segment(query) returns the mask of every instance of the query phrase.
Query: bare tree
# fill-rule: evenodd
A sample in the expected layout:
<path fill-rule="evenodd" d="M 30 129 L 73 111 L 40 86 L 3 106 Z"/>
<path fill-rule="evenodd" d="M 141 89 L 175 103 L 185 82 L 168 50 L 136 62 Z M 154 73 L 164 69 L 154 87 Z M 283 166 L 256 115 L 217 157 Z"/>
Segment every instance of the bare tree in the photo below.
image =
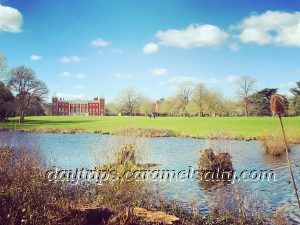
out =
<path fill-rule="evenodd" d="M 250 101 L 249 96 L 252 94 L 256 87 L 256 80 L 248 76 L 241 76 L 237 82 L 237 93 L 238 97 L 241 101 L 242 102 L 245 113 L 245 116 L 248 116 L 249 114 Z"/>
<path fill-rule="evenodd" d="M 190 100 L 190 98 L 193 92 L 194 84 L 193 82 L 184 82 L 179 85 L 176 96 L 176 107 L 178 111 L 179 114 L 186 116 L 187 108 L 188 104 Z"/>
<path fill-rule="evenodd" d="M 214 116 L 221 115 L 223 110 L 223 96 L 222 92 L 221 92 L 217 90 L 209 90 L 207 94 L 206 99 L 205 106 L 206 104 L 207 111 L 210 116 Z"/>
<path fill-rule="evenodd" d="M 131 88 L 126 88 L 128 89 L 123 90 L 120 95 L 118 100 L 120 104 L 120 109 L 122 112 L 131 116 L 139 112 L 142 102 L 143 99 L 141 94 L 138 94 L 135 90 Z"/>
<path fill-rule="evenodd" d="M 153 104 L 155 103 L 148 98 L 147 97 L 143 97 L 142 100 L 141 105 L 139 110 L 142 114 L 147 115 L 151 113 L 152 112 Z"/>
<path fill-rule="evenodd" d="M 29 68 L 23 66 L 19 66 L 11 70 L 8 81 L 8 85 L 16 96 L 18 111 L 19 109 L 20 118 L 19 122 L 23 124 L 26 112 L 31 105 L 36 103 L 36 99 L 44 100 L 48 93 L 48 89 L 45 83 L 37 79 L 35 74 L 33 70 Z"/>
<path fill-rule="evenodd" d="M 207 90 L 204 85 L 205 84 L 199 83 L 198 83 L 195 88 L 192 95 L 192 101 L 196 106 L 198 110 L 198 113 L 201 117 L 203 114 L 203 108 L 205 101 L 205 99 L 207 95 Z"/>

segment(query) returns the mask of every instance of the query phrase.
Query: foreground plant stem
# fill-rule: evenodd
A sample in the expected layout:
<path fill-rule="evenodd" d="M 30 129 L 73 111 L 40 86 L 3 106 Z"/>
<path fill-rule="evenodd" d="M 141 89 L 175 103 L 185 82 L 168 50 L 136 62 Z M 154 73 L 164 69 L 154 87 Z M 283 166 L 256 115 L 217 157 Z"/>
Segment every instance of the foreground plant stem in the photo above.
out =
<path fill-rule="evenodd" d="M 295 181 L 294 176 L 291 165 L 289 155 L 288 149 L 288 145 L 287 142 L 284 128 L 282 120 L 281 115 L 278 116 L 280 121 L 282 131 L 285 144 L 286 155 L 289 169 L 291 176 L 295 192 L 295 194 L 297 199 L 299 210 L 300 208 L 300 203 L 297 187 Z"/>

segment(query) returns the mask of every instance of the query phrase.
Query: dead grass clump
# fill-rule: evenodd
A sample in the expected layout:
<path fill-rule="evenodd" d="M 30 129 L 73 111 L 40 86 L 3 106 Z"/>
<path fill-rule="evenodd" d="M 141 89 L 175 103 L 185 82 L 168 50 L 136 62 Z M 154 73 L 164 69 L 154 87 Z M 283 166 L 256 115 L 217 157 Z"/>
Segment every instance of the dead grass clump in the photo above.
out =
<path fill-rule="evenodd" d="M 285 209 L 283 208 L 278 208 L 274 214 L 272 218 L 272 220 L 271 220 L 273 225 L 288 225 L 290 224 L 287 218 Z"/>
<path fill-rule="evenodd" d="M 1 147 L 0 152 L 0 220 L 2 224 L 59 224 L 59 220 L 70 213 L 72 206 L 74 206 L 79 198 L 80 194 L 77 194 L 76 189 L 69 190 L 58 183 L 49 183 L 45 176 L 45 171 L 42 166 L 41 159 L 36 152 L 32 152 L 20 149 L 18 150 L 7 147 Z M 73 220 L 71 223 L 75 224 L 80 223 Z"/>
<path fill-rule="evenodd" d="M 214 196 L 216 204 L 214 211 L 215 217 L 219 217 L 226 216 L 227 219 L 231 220 L 231 223 L 226 223 L 224 224 L 253 225 L 266 224 L 267 219 L 263 213 L 264 205 L 262 200 L 258 196 L 254 196 L 251 192 L 247 191 L 241 186 L 230 186 L 230 189 L 217 189 Z"/>
<path fill-rule="evenodd" d="M 175 136 L 173 132 L 169 130 L 158 129 L 154 129 L 136 128 L 124 128 L 126 129 L 122 129 L 115 132 L 113 134 L 121 136 L 125 136 L 140 137 L 170 137 Z"/>
<path fill-rule="evenodd" d="M 134 144 L 129 144 L 122 146 L 116 153 L 116 160 L 117 164 L 123 164 L 121 165 L 128 163 L 126 162 L 130 162 L 134 164 L 136 163 L 136 152 L 135 154 L 136 145 Z"/>
<path fill-rule="evenodd" d="M 263 149 L 264 149 L 267 154 L 270 154 L 275 156 L 279 156 L 284 153 L 285 153 L 286 149 L 285 143 L 283 139 L 281 137 L 272 135 L 266 135 L 262 137 L 261 138 L 261 145 Z"/>
<path fill-rule="evenodd" d="M 142 182 L 139 177 L 135 177 L 134 171 L 137 171 L 143 169 L 143 164 L 139 164 L 136 159 L 141 157 L 142 152 L 138 152 L 137 146 L 136 139 L 134 139 L 129 143 L 123 143 L 117 147 L 116 151 L 109 148 L 107 148 L 112 150 L 108 161 L 100 167 L 100 171 L 101 170 L 109 171 L 109 179 L 103 182 L 101 186 L 96 187 L 96 203 L 99 205 L 105 205 L 111 209 L 115 211 L 119 211 L 127 207 L 131 208 L 137 206 L 141 206 L 149 204 L 151 200 L 152 195 L 150 190 L 147 185 L 147 182 Z"/>
<path fill-rule="evenodd" d="M 207 148 L 202 151 L 201 152 L 201 153 L 198 165 L 200 170 L 201 171 L 205 172 L 210 171 L 218 171 L 216 170 L 223 171 L 232 171 L 233 168 L 230 154 L 227 152 L 219 152 L 215 154 L 213 150 L 211 148 Z"/>

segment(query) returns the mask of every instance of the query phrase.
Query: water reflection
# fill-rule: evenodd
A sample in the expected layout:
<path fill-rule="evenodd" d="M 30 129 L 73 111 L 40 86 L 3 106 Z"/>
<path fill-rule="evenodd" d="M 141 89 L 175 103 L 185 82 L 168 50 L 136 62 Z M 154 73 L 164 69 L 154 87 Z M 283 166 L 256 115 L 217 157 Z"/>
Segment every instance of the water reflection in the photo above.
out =
<path fill-rule="evenodd" d="M 245 187 L 246 192 L 256 195 L 266 203 L 266 212 L 273 212 L 279 207 L 284 207 L 293 219 L 300 222 L 300 215 L 293 192 L 293 188 L 289 181 L 290 180 L 285 155 L 278 157 L 267 155 L 260 149 L 260 144 L 255 141 L 218 141 L 214 140 L 210 141 L 184 138 L 140 138 L 138 141 L 139 150 L 142 156 L 146 156 L 140 158 L 142 163 L 155 163 L 160 164 L 159 169 L 173 169 L 178 170 L 187 169 L 190 167 L 197 168 L 197 163 L 199 155 L 199 150 L 203 149 L 209 145 L 219 149 L 229 151 L 232 156 L 233 168 L 238 171 L 254 169 L 261 169 L 274 170 L 276 173 L 276 181 L 266 182 L 245 182 L 237 184 Z M 115 137 L 107 135 L 91 134 L 62 134 L 11 132 L 0 132 L 0 142 L 14 146 L 24 146 L 27 148 L 38 148 L 45 156 L 49 165 L 54 165 L 68 169 L 74 169 L 82 167 L 91 167 L 95 165 L 104 164 L 119 144 L 133 141 L 127 138 Z M 214 186 L 209 188 L 199 185 L 198 180 L 186 180 L 184 181 L 174 181 L 158 182 L 157 186 L 161 189 L 163 194 L 170 199 L 177 199 L 186 203 L 187 208 L 191 200 L 199 199 L 199 207 L 203 213 L 208 212 L 214 204 L 213 200 L 216 195 L 216 190 L 221 189 L 225 191 L 231 189 L 231 184 L 224 187 L 218 187 Z M 299 164 L 300 160 L 300 145 L 296 145 L 291 147 L 290 157 L 294 163 Z M 294 165 L 293 166 L 298 187 L 300 187 L 300 168 Z"/>

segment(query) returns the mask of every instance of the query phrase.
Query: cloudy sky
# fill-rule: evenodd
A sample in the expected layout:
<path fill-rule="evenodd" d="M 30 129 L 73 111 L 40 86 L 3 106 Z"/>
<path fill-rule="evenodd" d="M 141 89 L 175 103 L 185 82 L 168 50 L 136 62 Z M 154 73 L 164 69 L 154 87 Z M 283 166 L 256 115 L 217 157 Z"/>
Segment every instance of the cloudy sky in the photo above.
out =
<path fill-rule="evenodd" d="M 247 75 L 257 79 L 259 89 L 267 87 L 278 87 L 281 93 L 286 93 L 300 78 L 300 0 L 218 0 L 137 0 L 53 0 L 49 1 L 33 0 L 0 0 L 0 52 L 6 56 L 10 67 L 25 65 L 33 68 L 39 78 L 47 83 L 51 95 L 55 93 L 70 98 L 82 97 L 89 98 L 100 95 L 105 96 L 108 101 L 114 99 L 123 88 L 133 87 L 154 99 L 171 95 L 178 84 L 185 81 L 202 82 L 209 87 L 222 90 L 228 97 L 235 96 L 235 80 L 240 76 Z"/>

